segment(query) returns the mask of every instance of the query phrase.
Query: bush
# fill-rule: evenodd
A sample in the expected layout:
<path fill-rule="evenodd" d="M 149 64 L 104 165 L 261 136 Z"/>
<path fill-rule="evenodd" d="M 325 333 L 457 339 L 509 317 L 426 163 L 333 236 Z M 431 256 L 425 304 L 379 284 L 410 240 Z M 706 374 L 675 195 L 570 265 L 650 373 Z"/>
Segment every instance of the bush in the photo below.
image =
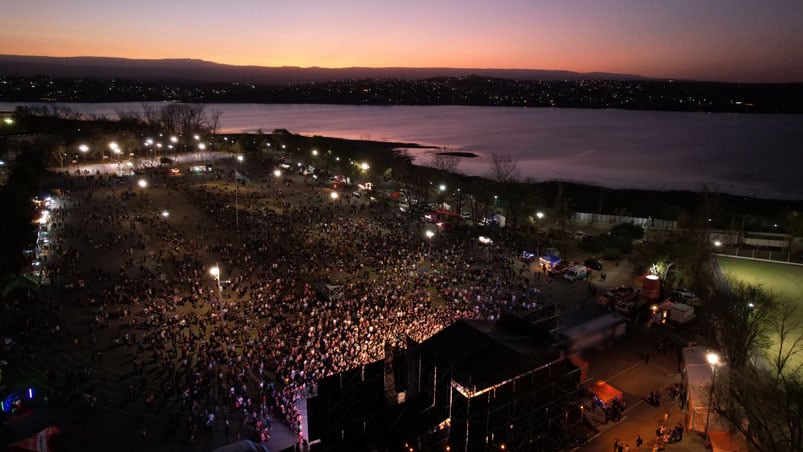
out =
<path fill-rule="evenodd" d="M 623 224 L 618 224 L 613 227 L 610 232 L 611 236 L 625 239 L 629 241 L 642 239 L 644 236 L 644 229 L 640 226 L 627 223 L 621 223 Z"/>

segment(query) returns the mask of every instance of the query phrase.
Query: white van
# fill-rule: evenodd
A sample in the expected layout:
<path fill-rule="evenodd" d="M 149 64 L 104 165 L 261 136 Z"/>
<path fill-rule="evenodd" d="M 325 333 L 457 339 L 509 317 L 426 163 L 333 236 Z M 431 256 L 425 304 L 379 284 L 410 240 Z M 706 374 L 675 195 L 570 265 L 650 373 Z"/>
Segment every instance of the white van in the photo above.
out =
<path fill-rule="evenodd" d="M 570 281 L 576 281 L 586 279 L 589 274 L 588 268 L 583 265 L 575 265 L 566 271 L 563 276 L 566 279 Z"/>

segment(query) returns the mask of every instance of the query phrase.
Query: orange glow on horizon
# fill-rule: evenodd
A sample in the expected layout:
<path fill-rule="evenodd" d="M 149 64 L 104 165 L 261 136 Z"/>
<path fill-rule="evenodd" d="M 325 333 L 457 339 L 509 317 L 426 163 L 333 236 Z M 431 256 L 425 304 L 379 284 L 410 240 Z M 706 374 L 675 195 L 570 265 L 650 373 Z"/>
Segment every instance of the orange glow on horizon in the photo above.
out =
<path fill-rule="evenodd" d="M 732 81 L 737 79 L 803 81 L 803 11 L 793 2 L 768 2 L 745 0 L 724 10 L 711 1 L 679 0 L 672 2 L 634 2 L 626 0 L 560 2 L 537 0 L 492 3 L 475 0 L 414 1 L 409 3 L 310 0 L 273 5 L 247 0 L 235 6 L 209 0 L 198 0 L 190 6 L 168 2 L 158 5 L 134 0 L 125 3 L 76 0 L 67 3 L 45 0 L 38 2 L 16 2 L 5 6 L 0 22 L 0 54 L 52 56 L 91 56 L 142 59 L 199 59 L 228 65 L 320 67 L 407 67 L 533 69 L 623 73 L 663 78 L 691 78 Z"/>

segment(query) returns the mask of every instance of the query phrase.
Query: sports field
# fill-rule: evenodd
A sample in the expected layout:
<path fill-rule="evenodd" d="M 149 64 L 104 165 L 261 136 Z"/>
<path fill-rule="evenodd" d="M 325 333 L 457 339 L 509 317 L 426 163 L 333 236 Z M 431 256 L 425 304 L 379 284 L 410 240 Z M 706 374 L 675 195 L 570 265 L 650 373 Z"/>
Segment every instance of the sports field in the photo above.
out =
<path fill-rule="evenodd" d="M 724 274 L 752 285 L 761 285 L 765 289 L 781 297 L 787 297 L 797 303 L 796 317 L 803 330 L 803 266 L 717 256 L 717 260 Z M 803 362 L 803 354 L 797 356 L 795 362 L 799 363 Z"/>

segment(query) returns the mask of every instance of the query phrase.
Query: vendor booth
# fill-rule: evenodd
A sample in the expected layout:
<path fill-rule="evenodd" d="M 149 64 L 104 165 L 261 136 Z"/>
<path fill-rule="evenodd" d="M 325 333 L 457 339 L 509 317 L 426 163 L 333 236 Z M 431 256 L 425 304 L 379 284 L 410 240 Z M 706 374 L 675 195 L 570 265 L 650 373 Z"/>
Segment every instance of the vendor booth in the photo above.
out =
<path fill-rule="evenodd" d="M 542 266 L 546 268 L 546 271 L 550 271 L 554 267 L 558 265 L 561 261 L 560 258 L 551 254 L 547 254 L 539 257 L 539 262 Z"/>
<path fill-rule="evenodd" d="M 604 408 L 607 407 L 616 400 L 622 401 L 622 392 L 604 381 L 598 380 L 586 388 L 593 394 L 596 402 Z"/>

